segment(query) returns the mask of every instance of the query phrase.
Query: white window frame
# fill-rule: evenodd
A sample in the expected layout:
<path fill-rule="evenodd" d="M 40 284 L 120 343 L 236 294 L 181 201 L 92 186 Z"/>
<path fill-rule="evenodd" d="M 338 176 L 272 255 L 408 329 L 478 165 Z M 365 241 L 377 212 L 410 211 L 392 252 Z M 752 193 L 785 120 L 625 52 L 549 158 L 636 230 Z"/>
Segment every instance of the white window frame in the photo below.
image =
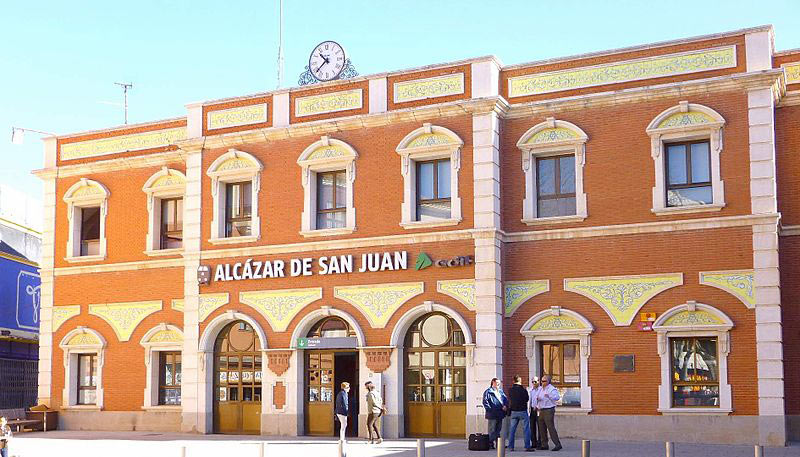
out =
<path fill-rule="evenodd" d="M 213 201 L 213 209 L 209 242 L 215 245 L 249 243 L 260 239 L 259 197 L 260 189 L 260 179 L 263 166 L 259 160 L 249 153 L 234 149 L 230 149 L 213 161 L 206 174 L 212 179 L 211 190 Z M 239 237 L 225 237 L 226 184 L 247 181 L 251 181 L 251 235 Z"/>
<path fill-rule="evenodd" d="M 96 181 L 85 178 L 82 178 L 67 190 L 63 198 L 67 206 L 67 217 L 69 224 L 69 231 L 66 249 L 65 260 L 71 263 L 101 261 L 105 259 L 107 254 L 106 221 L 108 210 L 108 200 L 110 193 L 104 185 Z M 81 209 L 92 207 L 100 207 L 100 241 L 99 254 L 80 256 L 81 240 Z"/>
<path fill-rule="evenodd" d="M 65 335 L 60 342 L 59 346 L 63 352 L 63 359 L 65 378 L 64 387 L 62 393 L 62 409 L 95 410 L 102 410 L 104 405 L 103 384 L 103 376 L 104 354 L 107 342 L 99 332 L 86 327 L 77 327 Z M 78 355 L 93 354 L 97 356 L 97 370 L 96 403 L 92 405 L 81 405 L 77 404 L 78 394 Z M 68 344 L 72 338 L 81 334 L 90 334 L 96 339 L 96 343 L 77 345 Z"/>
<path fill-rule="evenodd" d="M 401 226 L 406 229 L 425 228 L 458 225 L 462 220 L 461 200 L 459 192 L 459 178 L 461 149 L 464 143 L 455 133 L 448 129 L 425 122 L 423 126 L 411 132 L 401 141 L 395 151 L 401 156 L 401 170 L 404 186 Z M 415 220 L 417 215 L 416 162 L 449 158 L 451 167 L 450 191 L 451 195 L 451 218 L 420 221 Z M 416 145 L 415 140 L 427 134 L 434 140 L 430 144 Z"/>
<path fill-rule="evenodd" d="M 181 172 L 164 166 L 147 180 L 142 189 L 147 194 L 148 226 L 145 254 L 151 256 L 158 256 L 176 254 L 182 252 L 183 248 L 160 249 L 161 238 L 161 203 L 163 199 L 184 198 L 184 221 L 186 220 L 185 213 L 185 202 L 186 176 Z"/>
<path fill-rule="evenodd" d="M 580 346 L 581 407 L 557 407 L 557 414 L 589 414 L 592 410 L 592 395 L 589 383 L 589 358 L 591 354 L 591 335 L 594 329 L 591 323 L 584 317 L 576 312 L 556 306 L 551 306 L 550 308 L 539 312 L 526 321 L 521 328 L 520 333 L 526 338 L 526 355 L 529 367 L 529 377 L 538 376 L 540 372 L 541 364 L 539 347 L 542 342 L 563 341 L 578 341 Z M 558 316 L 562 314 L 574 318 L 582 324 L 582 328 L 559 330 L 530 330 L 534 325 L 544 318 L 551 316 Z"/>
<path fill-rule="evenodd" d="M 159 405 L 159 392 L 160 382 L 159 378 L 160 370 L 160 352 L 183 352 L 183 342 L 176 342 L 172 341 L 164 342 L 157 342 L 151 341 L 151 338 L 159 332 L 171 330 L 176 332 L 183 336 L 181 329 L 173 325 L 162 323 L 146 332 L 139 344 L 145 348 L 146 386 L 144 392 L 144 399 L 142 409 L 149 410 L 181 410 L 182 405 Z"/>
<path fill-rule="evenodd" d="M 658 318 L 653 325 L 653 330 L 657 333 L 658 351 L 661 361 L 661 383 L 659 387 L 659 403 L 658 411 L 665 415 L 729 415 L 732 411 L 732 394 L 731 387 L 728 381 L 728 357 L 730 350 L 730 330 L 735 326 L 729 317 L 714 307 L 693 301 L 669 309 Z M 719 407 L 701 407 L 677 408 L 672 406 L 672 382 L 670 338 L 684 338 L 687 337 L 717 337 L 717 350 L 719 377 L 720 403 Z M 663 326 L 671 317 L 680 312 L 686 311 L 693 312 L 697 310 L 706 311 L 720 320 L 723 324 L 709 325 Z"/>
<path fill-rule="evenodd" d="M 522 151 L 522 167 L 525 177 L 525 197 L 523 201 L 522 222 L 529 226 L 559 223 L 579 222 L 584 220 L 588 217 L 587 198 L 584 188 L 585 145 L 588 140 L 586 133 L 574 124 L 548 116 L 545 121 L 534 126 L 524 133 L 517 143 L 517 147 Z M 564 155 L 575 155 L 575 191 L 576 211 L 575 215 L 547 217 L 538 217 L 538 190 L 536 184 L 536 159 Z M 566 129 L 572 133 L 562 136 L 554 136 L 550 138 L 538 138 L 537 134 L 550 129 Z"/>
<path fill-rule="evenodd" d="M 651 139 L 651 156 L 654 160 L 655 184 L 652 190 L 652 212 L 656 215 L 682 214 L 689 213 L 719 211 L 726 206 L 724 194 L 724 183 L 721 178 L 720 163 L 720 156 L 723 146 L 723 128 L 725 124 L 725 119 L 713 109 L 697 104 L 692 104 L 687 101 L 682 101 L 677 105 L 662 112 L 651 121 L 646 130 Z M 712 191 L 712 204 L 706 204 L 671 207 L 667 206 L 666 179 L 665 173 L 666 165 L 665 145 L 674 142 L 698 140 L 709 139 L 710 159 L 710 168 Z M 691 122 L 670 126 L 662 126 L 662 123 L 672 116 L 680 113 L 695 114 L 702 122 Z"/>
<path fill-rule="evenodd" d="M 356 229 L 356 211 L 354 207 L 354 183 L 356 176 L 356 161 L 358 154 L 354 148 L 345 142 L 323 135 L 319 140 L 311 144 L 302 152 L 297 161 L 302 171 L 302 184 L 304 191 L 304 207 L 301 217 L 301 229 L 300 234 L 305 237 L 314 237 L 340 235 L 353 233 Z M 324 229 L 317 229 L 317 173 L 335 171 L 344 170 L 346 174 L 346 222 L 345 227 Z"/>

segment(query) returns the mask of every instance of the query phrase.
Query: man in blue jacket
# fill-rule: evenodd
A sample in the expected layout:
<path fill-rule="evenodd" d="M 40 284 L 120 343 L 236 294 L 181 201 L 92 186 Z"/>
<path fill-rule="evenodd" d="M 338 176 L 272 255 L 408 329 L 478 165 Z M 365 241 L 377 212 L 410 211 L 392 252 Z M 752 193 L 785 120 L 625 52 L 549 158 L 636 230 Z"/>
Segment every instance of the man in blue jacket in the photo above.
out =
<path fill-rule="evenodd" d="M 508 407 L 508 399 L 502 389 L 500 379 L 492 378 L 490 387 L 483 393 L 483 405 L 485 412 L 485 417 L 488 421 L 488 433 L 492 448 L 494 448 L 498 438 L 501 434 L 503 419 L 507 415 Z"/>
<path fill-rule="evenodd" d="M 350 386 L 348 382 L 343 382 L 341 385 L 341 391 L 337 394 L 335 402 L 335 413 L 339 420 L 340 424 L 340 441 L 346 442 L 346 430 L 348 421 L 349 407 L 349 396 Z"/>

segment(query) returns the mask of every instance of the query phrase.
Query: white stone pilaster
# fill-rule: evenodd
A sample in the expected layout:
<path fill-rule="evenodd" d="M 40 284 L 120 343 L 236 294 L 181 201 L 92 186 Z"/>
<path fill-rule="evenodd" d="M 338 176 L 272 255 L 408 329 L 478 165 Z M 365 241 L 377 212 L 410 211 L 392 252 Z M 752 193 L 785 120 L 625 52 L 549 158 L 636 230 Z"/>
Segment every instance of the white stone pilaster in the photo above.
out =
<path fill-rule="evenodd" d="M 369 114 L 378 113 L 382 113 L 387 111 L 387 101 L 388 97 L 387 92 L 387 77 L 381 77 L 383 78 L 369 79 Z"/>
<path fill-rule="evenodd" d="M 203 102 L 196 102 L 185 105 L 187 112 L 187 139 L 198 138 L 203 137 L 203 123 L 204 121 L 202 111 Z"/>
<path fill-rule="evenodd" d="M 502 300 L 501 253 L 502 245 L 499 237 L 500 213 L 499 116 L 494 112 L 473 116 L 473 164 L 474 186 L 474 228 L 480 230 L 475 237 L 475 260 L 476 342 L 472 357 L 469 357 L 467 403 L 467 434 L 483 429 L 481 395 L 493 377 L 502 378 L 502 325 L 503 311 Z"/>
<path fill-rule="evenodd" d="M 471 64 L 471 90 L 472 98 L 479 98 L 490 97 L 499 95 L 499 86 L 500 68 L 494 59 L 480 62 L 475 62 Z"/>
<path fill-rule="evenodd" d="M 43 180 L 43 227 L 41 243 L 40 277 L 41 281 L 40 296 L 39 362 L 38 369 L 38 402 L 53 407 L 51 402 L 52 390 L 53 337 L 52 320 L 52 308 L 54 304 L 54 269 L 55 248 L 54 239 L 56 204 L 56 181 L 54 177 Z M 56 139 L 52 137 L 44 138 L 45 160 L 45 166 L 55 166 L 56 148 Z M 60 359 L 57 363 L 61 363 Z"/>
<path fill-rule="evenodd" d="M 184 205 L 183 243 L 184 255 L 184 296 L 183 329 L 184 337 L 182 357 L 182 383 L 181 387 L 182 419 L 181 430 L 185 432 L 210 432 L 213 418 L 213 405 L 206 402 L 205 388 L 206 370 L 213 370 L 213 367 L 206 367 L 202 358 L 204 354 L 198 354 L 199 340 L 199 287 L 197 279 L 197 270 L 200 263 L 201 237 L 201 212 L 202 150 L 189 151 L 186 163 L 186 187 Z"/>
<path fill-rule="evenodd" d="M 278 93 L 273 95 L 273 127 L 285 127 L 289 125 L 290 121 L 290 101 L 289 92 Z"/>
<path fill-rule="evenodd" d="M 778 227 L 774 130 L 774 101 L 772 89 L 768 87 L 748 91 L 748 104 L 751 208 L 753 214 L 775 214 L 774 223 L 753 225 L 753 264 L 755 272 L 755 304 L 758 388 L 759 406 L 759 443 L 766 445 L 784 445 L 786 441 L 783 370 L 783 354 L 779 271 L 778 258 Z M 750 65 L 750 45 L 748 41 L 748 68 Z"/>

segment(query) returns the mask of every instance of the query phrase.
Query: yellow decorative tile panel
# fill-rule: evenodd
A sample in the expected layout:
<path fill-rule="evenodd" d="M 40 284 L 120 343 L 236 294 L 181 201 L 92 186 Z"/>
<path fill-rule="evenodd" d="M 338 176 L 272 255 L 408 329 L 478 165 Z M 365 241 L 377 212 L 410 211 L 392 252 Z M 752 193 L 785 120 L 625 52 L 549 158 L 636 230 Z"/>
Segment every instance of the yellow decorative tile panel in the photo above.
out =
<path fill-rule="evenodd" d="M 629 326 L 636 314 L 651 298 L 666 290 L 683 284 L 683 275 L 680 273 L 668 274 L 608 277 L 600 278 L 577 278 L 564 280 L 564 290 L 580 294 L 592 300 L 602 307 L 611 318 L 616 326 Z"/>
<path fill-rule="evenodd" d="M 100 345 L 101 343 L 95 335 L 87 332 L 88 333 L 79 333 L 70 338 L 71 339 L 67 342 L 67 346 L 87 346 Z"/>
<path fill-rule="evenodd" d="M 184 185 L 186 181 L 184 178 L 179 175 L 168 174 L 158 178 L 151 184 L 150 188 L 153 189 L 158 187 L 162 187 L 180 185 Z"/>
<path fill-rule="evenodd" d="M 681 113 L 676 113 L 663 120 L 656 128 L 666 128 L 683 127 L 713 123 L 716 121 L 712 117 L 705 113 L 697 111 Z"/>
<path fill-rule="evenodd" d="M 129 340 L 136 327 L 148 316 L 162 309 L 162 302 L 160 301 L 151 301 L 89 305 L 89 314 L 97 316 L 106 321 L 113 329 L 119 341 L 124 342 Z"/>
<path fill-rule="evenodd" d="M 587 327 L 579 320 L 571 316 L 565 314 L 561 314 L 556 316 L 554 315 L 547 316 L 539 320 L 533 325 L 531 326 L 530 331 L 550 331 L 587 329 Z"/>
<path fill-rule="evenodd" d="M 316 149 L 307 156 L 305 160 L 314 160 L 336 158 L 352 155 L 346 149 L 337 145 L 331 144 L 327 146 L 322 146 Z"/>
<path fill-rule="evenodd" d="M 712 313 L 703 310 L 689 311 L 688 310 L 676 313 L 668 318 L 664 323 L 662 327 L 683 327 L 710 326 L 721 325 L 725 323 Z"/>
<path fill-rule="evenodd" d="M 258 168 L 258 165 L 247 159 L 243 157 L 237 157 L 226 160 L 217 167 L 215 171 L 218 172 L 229 170 L 237 170 L 254 168 Z"/>
<path fill-rule="evenodd" d="M 213 294 L 200 294 L 199 299 L 198 316 L 199 322 L 203 322 L 212 312 L 228 303 L 229 303 L 229 293 L 217 293 Z M 183 305 L 183 301 L 181 301 L 181 305 Z"/>
<path fill-rule="evenodd" d="M 274 331 L 279 332 L 286 331 L 292 319 L 307 305 L 322 298 L 322 288 L 307 288 L 303 289 L 294 289 L 272 290 L 240 292 L 239 297 L 240 302 L 253 308 L 260 312 L 267 320 Z"/>
<path fill-rule="evenodd" d="M 428 134 L 423 134 L 418 136 L 407 145 L 407 148 L 414 148 L 455 144 L 455 141 L 447 135 L 439 133 L 432 133 Z"/>
<path fill-rule="evenodd" d="M 353 89 L 355 90 L 342 91 L 325 94 L 302 97 L 295 99 L 295 117 L 301 117 L 363 108 L 362 89 Z"/>
<path fill-rule="evenodd" d="M 149 149 L 171 145 L 178 141 L 186 139 L 187 135 L 186 127 L 173 128 L 118 136 L 94 140 L 64 144 L 60 148 L 60 160 L 67 160 L 85 158 L 130 151 Z"/>
<path fill-rule="evenodd" d="M 570 129 L 562 127 L 557 127 L 555 128 L 550 128 L 542 130 L 538 132 L 525 142 L 526 145 L 534 145 L 539 144 L 554 143 L 563 141 L 576 139 L 579 138 L 576 132 Z"/>
<path fill-rule="evenodd" d="M 609 84 L 626 82 L 699 72 L 731 68 L 736 67 L 736 46 L 724 47 L 651 57 L 589 67 L 520 76 L 509 79 L 509 98 L 541 94 Z"/>
<path fill-rule="evenodd" d="M 267 122 L 268 118 L 268 105 L 264 102 L 263 104 L 251 105 L 211 111 L 207 112 L 207 129 L 211 130 L 248 125 Z"/>
<path fill-rule="evenodd" d="M 76 316 L 80 315 L 80 305 L 70 305 L 66 306 L 52 306 L 52 332 L 54 332 L 65 322 L 69 319 Z"/>
<path fill-rule="evenodd" d="M 508 281 L 504 283 L 504 304 L 505 316 L 509 317 L 526 301 L 535 296 L 549 291 L 549 280 L 529 280 L 525 281 Z"/>
<path fill-rule="evenodd" d="M 405 102 L 452 95 L 464 94 L 464 73 L 453 74 L 421 79 L 398 82 L 394 83 L 393 88 L 393 98 L 395 103 Z"/>
<path fill-rule="evenodd" d="M 461 303 L 468 309 L 473 311 L 476 309 L 475 288 L 475 281 L 472 279 L 465 279 L 463 280 L 443 280 L 437 281 L 437 291 L 447 295 L 457 300 Z"/>
<path fill-rule="evenodd" d="M 173 299 L 171 302 L 171 308 L 174 310 L 182 312 L 184 311 L 184 300 L 182 299 Z"/>
<path fill-rule="evenodd" d="M 168 329 L 166 330 L 162 330 L 157 332 L 149 339 L 148 343 L 168 343 L 172 342 L 177 343 L 183 343 L 183 338 L 179 331 Z"/>
<path fill-rule="evenodd" d="M 334 287 L 334 296 L 347 302 L 359 309 L 367 318 L 373 328 L 384 328 L 393 314 L 407 301 L 424 292 L 424 282 L 407 283 L 380 284 Z"/>
<path fill-rule="evenodd" d="M 754 270 L 737 270 L 734 271 L 700 272 L 700 283 L 726 291 L 733 295 L 745 304 L 749 308 L 755 307 L 754 283 Z"/>
<path fill-rule="evenodd" d="M 87 184 L 80 187 L 72 192 L 72 193 L 69 197 L 74 199 L 75 198 L 86 197 L 98 195 L 104 195 L 105 191 L 100 187 L 96 185 L 87 182 Z"/>
<path fill-rule="evenodd" d="M 783 64 L 782 67 L 784 68 L 786 75 L 786 84 L 796 84 L 800 83 L 800 62 L 793 62 L 795 63 Z"/>

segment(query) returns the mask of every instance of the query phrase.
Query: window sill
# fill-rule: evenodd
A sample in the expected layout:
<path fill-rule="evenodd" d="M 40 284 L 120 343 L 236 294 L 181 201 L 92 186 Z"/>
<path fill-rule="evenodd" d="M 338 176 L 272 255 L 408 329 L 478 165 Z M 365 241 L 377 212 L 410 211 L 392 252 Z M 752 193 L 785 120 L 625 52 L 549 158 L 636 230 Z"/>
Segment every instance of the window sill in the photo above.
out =
<path fill-rule="evenodd" d="M 96 405 L 73 405 L 69 406 L 63 407 L 60 409 L 69 411 L 71 410 L 76 411 L 101 411 L 103 407 Z"/>
<path fill-rule="evenodd" d="M 698 205 L 674 207 L 670 207 L 655 209 L 651 209 L 651 212 L 658 216 L 677 214 L 683 214 L 707 212 L 716 212 L 725 207 L 725 204 L 711 204 L 707 205 Z"/>
<path fill-rule="evenodd" d="M 331 236 L 352 234 L 356 230 L 355 227 L 345 227 L 341 228 L 321 229 L 305 231 L 300 231 L 299 234 L 306 238 Z"/>
<path fill-rule="evenodd" d="M 728 408 L 729 409 L 700 407 L 694 408 L 690 407 L 688 408 L 668 408 L 664 409 L 660 408 L 657 410 L 663 415 L 729 415 L 732 413 L 732 409 Z"/>
<path fill-rule="evenodd" d="M 450 219 L 429 220 L 425 221 L 415 221 L 401 222 L 400 225 L 405 229 L 411 229 L 428 228 L 448 226 L 453 226 L 459 224 L 463 219 Z"/>
<path fill-rule="evenodd" d="M 144 254 L 148 256 L 155 257 L 167 256 L 176 255 L 181 255 L 183 252 L 183 248 L 170 248 L 172 249 L 148 250 L 144 251 Z"/>
<path fill-rule="evenodd" d="M 258 241 L 259 237 L 255 236 L 242 236 L 240 237 L 216 238 L 212 238 L 208 240 L 211 244 L 216 245 L 243 244 Z"/>
<path fill-rule="evenodd" d="M 556 415 L 588 415 L 592 410 L 591 408 L 569 407 L 556 407 Z"/>
<path fill-rule="evenodd" d="M 65 256 L 64 260 L 70 263 L 82 263 L 95 262 L 104 261 L 106 257 L 105 255 L 86 255 L 88 256 L 66 257 Z"/>
<path fill-rule="evenodd" d="M 145 411 L 158 412 L 182 412 L 182 405 L 155 405 L 153 406 L 142 406 L 141 409 Z"/>
<path fill-rule="evenodd" d="M 532 219 L 521 219 L 521 222 L 529 226 L 543 225 L 564 223 L 577 222 L 581 222 L 586 219 L 586 215 L 572 215 L 568 216 L 545 217 Z"/>

